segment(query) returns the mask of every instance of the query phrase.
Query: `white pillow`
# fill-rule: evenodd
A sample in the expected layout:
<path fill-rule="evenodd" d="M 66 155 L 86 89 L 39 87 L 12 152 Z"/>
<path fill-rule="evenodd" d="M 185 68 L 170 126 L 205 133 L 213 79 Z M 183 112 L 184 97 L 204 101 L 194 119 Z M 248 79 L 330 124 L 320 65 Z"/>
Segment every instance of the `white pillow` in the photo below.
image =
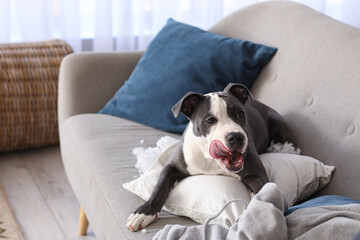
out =
<path fill-rule="evenodd" d="M 225 203 L 235 198 L 240 198 L 244 200 L 248 203 L 250 199 L 248 191 L 244 184 L 234 177 L 214 175 L 198 175 L 185 178 L 171 191 L 163 209 L 173 214 L 188 217 L 199 223 L 204 223 L 206 219 L 218 213 Z M 267 153 L 260 156 L 266 169 L 269 180 L 276 183 L 284 192 L 290 206 L 299 201 L 306 198 L 325 186 L 330 180 L 335 167 L 331 166 L 327 166 L 315 159 L 310 157 L 292 154 L 278 153 Z M 124 188 L 132 192 L 147 201 L 157 181 L 163 165 L 169 154 L 173 151 L 174 145 L 173 145 L 159 157 L 159 159 L 150 167 L 146 173 L 137 179 L 123 185 Z M 232 203 L 214 222 L 229 228 L 234 223 L 243 210 L 243 203 Z"/>

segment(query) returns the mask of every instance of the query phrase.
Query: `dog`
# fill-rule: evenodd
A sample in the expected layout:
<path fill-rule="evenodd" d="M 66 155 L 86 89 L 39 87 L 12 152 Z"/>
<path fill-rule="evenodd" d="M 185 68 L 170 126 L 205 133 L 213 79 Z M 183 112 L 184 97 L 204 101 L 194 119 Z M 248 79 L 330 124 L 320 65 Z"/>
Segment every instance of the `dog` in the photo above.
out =
<path fill-rule="evenodd" d="M 161 172 L 159 179 L 149 199 L 129 216 L 126 227 L 133 232 L 145 227 L 158 218 L 161 209 L 165 203 L 169 193 L 176 183 L 189 176 L 201 174 L 216 175 L 226 175 L 236 177 L 244 183 L 253 197 L 268 181 L 266 171 L 258 154 L 264 153 L 271 140 L 276 143 L 292 142 L 289 129 L 282 116 L 274 110 L 258 101 L 254 100 L 250 92 L 244 85 L 231 83 L 221 92 L 214 92 L 205 95 L 191 92 L 185 95 L 172 109 L 174 116 L 178 117 L 181 112 L 190 120 L 178 145 Z"/>

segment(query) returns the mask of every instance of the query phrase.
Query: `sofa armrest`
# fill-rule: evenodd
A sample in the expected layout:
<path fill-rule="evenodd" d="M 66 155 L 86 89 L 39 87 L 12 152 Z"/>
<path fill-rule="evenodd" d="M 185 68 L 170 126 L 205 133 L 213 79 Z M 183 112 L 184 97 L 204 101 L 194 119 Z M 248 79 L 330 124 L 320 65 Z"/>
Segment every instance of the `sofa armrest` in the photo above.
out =
<path fill-rule="evenodd" d="M 94 113 L 100 110 L 124 83 L 128 78 L 144 52 L 132 52 L 104 53 L 77 53 L 66 56 L 61 63 L 59 78 L 58 111 L 59 124 L 71 116 L 82 113 Z"/>

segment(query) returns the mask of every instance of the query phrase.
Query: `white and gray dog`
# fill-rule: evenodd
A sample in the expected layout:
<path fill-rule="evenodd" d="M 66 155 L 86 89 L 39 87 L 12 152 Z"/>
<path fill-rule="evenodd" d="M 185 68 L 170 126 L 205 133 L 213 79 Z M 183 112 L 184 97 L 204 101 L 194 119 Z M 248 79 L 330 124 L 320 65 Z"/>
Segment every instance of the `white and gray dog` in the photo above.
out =
<path fill-rule="evenodd" d="M 260 154 L 265 152 L 271 141 L 282 143 L 291 142 L 289 129 L 281 116 L 273 109 L 253 99 L 248 89 L 243 84 L 230 84 L 221 92 L 216 92 L 207 94 L 191 93 L 186 94 L 172 109 L 175 118 L 182 112 L 190 121 L 176 149 L 164 167 L 149 199 L 132 214 L 128 217 L 127 228 L 134 231 L 145 227 L 158 218 L 159 213 L 175 183 L 191 175 L 206 174 L 213 175 L 217 174 L 233 176 L 241 180 L 247 187 L 251 194 L 256 194 L 268 181 L 266 171 L 259 157 Z"/>

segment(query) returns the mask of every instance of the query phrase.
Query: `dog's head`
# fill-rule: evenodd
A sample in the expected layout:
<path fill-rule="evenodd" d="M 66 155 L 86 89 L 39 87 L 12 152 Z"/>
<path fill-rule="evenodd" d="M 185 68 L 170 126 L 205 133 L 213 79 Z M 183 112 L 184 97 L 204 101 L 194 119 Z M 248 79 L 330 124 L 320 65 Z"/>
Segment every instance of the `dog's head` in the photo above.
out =
<path fill-rule="evenodd" d="M 201 144 L 206 144 L 206 150 L 205 155 L 216 160 L 219 165 L 224 171 L 236 173 L 240 171 L 243 167 L 249 140 L 248 135 L 249 133 L 246 113 L 244 105 L 249 98 L 252 100 L 251 92 L 242 84 L 229 84 L 222 92 L 208 93 L 210 94 L 188 93 L 172 108 L 175 118 L 181 112 L 190 120 L 192 128 L 187 130 L 193 133 Z"/>

